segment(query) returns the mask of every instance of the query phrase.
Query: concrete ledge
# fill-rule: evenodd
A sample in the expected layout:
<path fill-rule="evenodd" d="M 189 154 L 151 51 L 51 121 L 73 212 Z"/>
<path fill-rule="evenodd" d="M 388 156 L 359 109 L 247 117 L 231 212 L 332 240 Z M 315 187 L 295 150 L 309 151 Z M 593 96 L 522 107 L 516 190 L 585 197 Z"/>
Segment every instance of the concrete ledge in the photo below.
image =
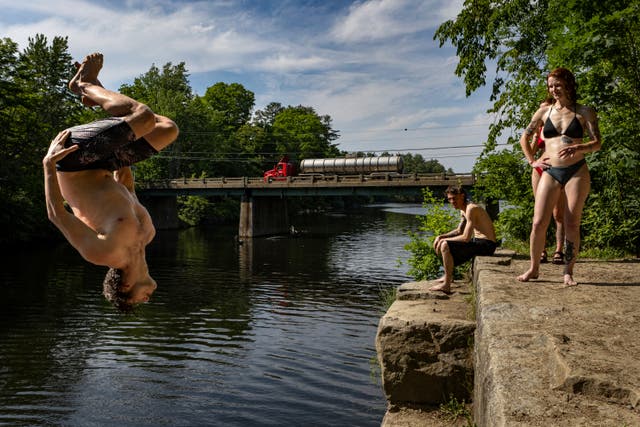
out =
<path fill-rule="evenodd" d="M 529 260 L 502 253 L 502 257 L 478 257 L 473 265 L 477 296 L 477 325 L 475 336 L 474 418 L 477 426 L 640 426 L 640 370 L 640 282 L 640 263 L 627 261 L 611 262 L 579 260 L 573 276 L 581 285 L 570 288 L 562 287 L 562 266 L 547 264 L 541 266 L 540 279 L 525 283 L 518 282 L 515 277 L 527 269 Z"/>

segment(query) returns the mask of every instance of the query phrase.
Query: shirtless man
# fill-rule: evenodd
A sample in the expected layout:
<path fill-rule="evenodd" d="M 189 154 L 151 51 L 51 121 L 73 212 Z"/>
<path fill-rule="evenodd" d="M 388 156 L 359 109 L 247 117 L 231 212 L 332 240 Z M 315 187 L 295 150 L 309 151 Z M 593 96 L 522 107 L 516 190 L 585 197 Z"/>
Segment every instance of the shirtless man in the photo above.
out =
<path fill-rule="evenodd" d="M 435 238 L 433 246 L 437 254 L 442 256 L 444 271 L 444 275 L 437 280 L 438 284 L 429 288 L 429 290 L 450 293 L 450 288 L 453 281 L 453 268 L 471 259 L 477 255 L 488 256 L 493 255 L 497 246 L 493 223 L 488 214 L 481 206 L 467 202 L 465 188 L 449 186 L 445 192 L 447 199 L 455 208 L 461 212 L 462 219 L 457 228 L 447 233 L 439 235 Z"/>
<path fill-rule="evenodd" d="M 178 128 L 170 119 L 154 114 L 147 106 L 121 94 L 107 90 L 99 83 L 98 76 L 104 57 L 97 52 L 85 58 L 69 85 L 71 90 L 81 96 L 84 105 L 98 105 L 113 117 L 64 130 L 54 138 L 43 160 L 46 204 L 49 218 L 88 262 L 109 267 L 103 286 L 104 296 L 122 311 L 130 311 L 135 304 L 147 301 L 158 285 L 149 274 L 145 256 L 145 247 L 154 238 L 155 230 L 150 215 L 135 195 L 133 176 L 130 165 L 147 158 L 169 145 L 177 138 Z M 71 207 L 72 214 L 65 209 L 64 201 Z"/>

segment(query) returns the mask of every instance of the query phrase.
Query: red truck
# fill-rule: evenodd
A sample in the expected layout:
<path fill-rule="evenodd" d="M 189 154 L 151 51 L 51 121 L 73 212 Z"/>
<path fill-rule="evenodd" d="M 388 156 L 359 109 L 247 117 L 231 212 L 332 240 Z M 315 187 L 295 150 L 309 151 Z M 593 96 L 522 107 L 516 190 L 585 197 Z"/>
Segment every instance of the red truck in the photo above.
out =
<path fill-rule="evenodd" d="M 364 174 L 370 175 L 378 173 L 383 174 L 396 173 L 402 173 L 403 169 L 403 161 L 401 156 L 389 156 L 346 158 L 304 159 L 300 163 L 298 168 L 294 162 L 289 161 L 288 156 L 283 156 L 273 169 L 264 172 L 264 182 L 279 181 L 286 181 L 288 176 L 305 175 L 344 175 L 351 174 L 355 175 Z"/>
<path fill-rule="evenodd" d="M 288 156 L 283 156 L 275 166 L 273 169 L 264 172 L 263 176 L 265 182 L 270 182 L 274 180 L 286 180 L 286 177 L 291 176 L 295 176 L 297 172 L 295 163 L 289 161 Z"/>

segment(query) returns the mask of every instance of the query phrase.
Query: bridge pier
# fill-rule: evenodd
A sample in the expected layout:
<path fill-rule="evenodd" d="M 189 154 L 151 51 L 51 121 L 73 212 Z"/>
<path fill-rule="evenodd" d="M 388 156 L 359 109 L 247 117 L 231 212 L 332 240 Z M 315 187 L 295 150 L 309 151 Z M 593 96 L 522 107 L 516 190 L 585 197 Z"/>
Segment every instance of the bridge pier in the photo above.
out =
<path fill-rule="evenodd" d="M 286 199 L 283 197 L 257 197 L 248 192 L 242 196 L 240 209 L 239 232 L 238 234 L 240 238 L 250 238 L 288 233 L 290 226 Z"/>

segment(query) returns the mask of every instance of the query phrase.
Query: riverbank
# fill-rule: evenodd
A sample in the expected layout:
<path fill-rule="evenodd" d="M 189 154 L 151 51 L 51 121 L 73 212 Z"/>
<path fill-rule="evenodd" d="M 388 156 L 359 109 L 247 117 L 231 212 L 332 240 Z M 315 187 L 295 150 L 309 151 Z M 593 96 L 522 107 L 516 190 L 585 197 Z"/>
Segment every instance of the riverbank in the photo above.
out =
<path fill-rule="evenodd" d="M 476 315 L 473 355 L 474 380 L 473 397 L 474 422 L 479 426 L 640 426 L 640 361 L 640 336 L 637 331 L 640 320 L 640 263 L 637 259 L 615 261 L 579 260 L 574 275 L 580 285 L 572 288 L 562 288 L 562 266 L 543 263 L 539 279 L 526 283 L 519 283 L 514 277 L 527 269 L 528 260 L 502 250 L 499 256 L 478 258 L 474 264 Z M 404 425 L 451 425 L 448 421 L 442 420 L 434 406 L 403 408 L 395 405 L 387 414 L 382 424 L 386 427 Z M 435 318 L 433 309 L 428 309 L 434 302 L 425 299 L 424 310 L 414 309 L 415 317 L 411 321 L 426 328 L 440 321 L 446 306 L 457 307 L 467 289 L 463 286 L 446 299 L 439 299 L 440 319 Z M 399 313 L 391 305 L 390 311 L 396 319 Z"/>

